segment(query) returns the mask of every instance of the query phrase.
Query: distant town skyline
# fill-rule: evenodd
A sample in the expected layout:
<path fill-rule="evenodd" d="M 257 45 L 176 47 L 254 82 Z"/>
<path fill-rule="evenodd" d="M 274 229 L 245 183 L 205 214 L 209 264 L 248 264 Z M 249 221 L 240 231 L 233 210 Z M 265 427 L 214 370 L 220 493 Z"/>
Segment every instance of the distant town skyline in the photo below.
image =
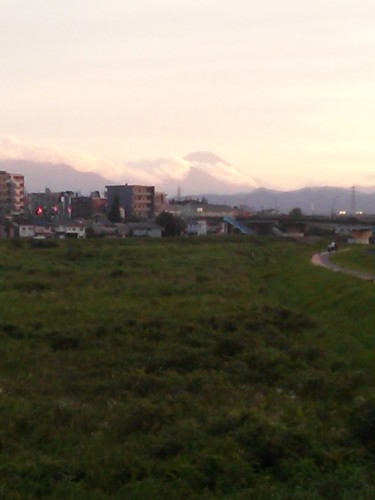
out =
<path fill-rule="evenodd" d="M 0 22 L 0 41 L 2 46 L 0 142 L 0 159 L 21 159 L 69 164 L 82 171 L 93 171 L 120 182 L 138 178 L 140 183 L 160 184 L 169 177 L 182 182 L 192 167 L 184 156 L 195 151 L 212 152 L 224 161 L 200 164 L 207 173 L 239 185 L 262 186 L 288 190 L 306 186 L 329 186 L 375 185 L 375 146 L 373 140 L 375 129 L 375 96 L 373 90 L 375 75 L 375 6 L 370 0 L 292 1 L 262 0 L 225 2 L 221 0 L 141 1 L 136 2 L 72 0 L 56 4 L 40 0 L 31 3 L 23 0 L 3 4 Z"/>

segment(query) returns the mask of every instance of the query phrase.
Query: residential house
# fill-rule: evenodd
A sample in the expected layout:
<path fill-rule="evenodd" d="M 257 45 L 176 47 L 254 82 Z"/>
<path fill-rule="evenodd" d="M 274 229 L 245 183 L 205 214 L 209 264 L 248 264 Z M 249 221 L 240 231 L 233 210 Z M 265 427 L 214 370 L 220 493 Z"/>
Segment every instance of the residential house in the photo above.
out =
<path fill-rule="evenodd" d="M 158 224 L 146 222 L 133 222 L 125 224 L 126 228 L 126 235 L 136 237 L 143 237 L 160 238 L 162 235 L 162 227 Z"/>
<path fill-rule="evenodd" d="M 186 232 L 187 234 L 193 236 L 191 235 L 203 236 L 207 235 L 207 221 L 202 219 L 200 220 L 193 220 L 188 223 L 186 227 Z"/>
<path fill-rule="evenodd" d="M 55 232 L 56 236 L 60 239 L 81 239 L 86 237 L 86 229 L 87 225 L 81 222 L 73 221 L 67 224 L 60 224 L 55 227 Z"/>
<path fill-rule="evenodd" d="M 35 227 L 33 224 L 27 223 L 18 223 L 18 236 L 21 238 L 31 238 L 35 236 Z"/>

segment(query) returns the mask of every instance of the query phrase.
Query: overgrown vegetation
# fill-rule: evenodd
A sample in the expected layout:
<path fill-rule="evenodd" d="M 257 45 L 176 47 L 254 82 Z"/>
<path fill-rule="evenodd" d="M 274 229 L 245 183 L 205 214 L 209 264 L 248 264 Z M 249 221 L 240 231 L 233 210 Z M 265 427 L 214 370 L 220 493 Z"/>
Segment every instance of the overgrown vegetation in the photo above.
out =
<path fill-rule="evenodd" d="M 184 232 L 186 224 L 182 218 L 178 216 L 168 212 L 164 211 L 165 212 L 160 213 L 156 219 L 155 222 L 163 228 L 162 231 L 163 237 L 171 237 L 180 236 Z"/>
<path fill-rule="evenodd" d="M 215 239 L 62 241 L 53 249 L 1 243 L 0 287 L 0 490 L 2 498 L 108 498 L 155 499 L 208 498 L 258 499 L 374 498 L 375 409 L 374 390 L 374 284 L 311 266 L 310 257 L 316 249 L 300 243 L 241 237 Z"/>

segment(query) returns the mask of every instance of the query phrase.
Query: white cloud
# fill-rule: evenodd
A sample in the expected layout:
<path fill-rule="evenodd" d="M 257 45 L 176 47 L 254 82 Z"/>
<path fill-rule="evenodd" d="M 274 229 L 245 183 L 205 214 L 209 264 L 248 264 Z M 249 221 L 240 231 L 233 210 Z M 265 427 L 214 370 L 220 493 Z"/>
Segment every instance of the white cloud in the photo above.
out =
<path fill-rule="evenodd" d="M 206 173 L 220 180 L 233 184 L 254 186 L 254 180 L 252 177 L 245 174 L 241 172 L 235 167 L 224 162 L 220 161 L 214 163 L 206 162 L 195 161 L 191 163 L 191 166 L 198 168 L 202 170 Z"/>
<path fill-rule="evenodd" d="M 73 151 L 67 154 L 56 148 L 50 147 L 46 147 L 30 143 L 21 142 L 16 138 L 12 136 L 2 136 L 0 139 L 0 160 L 25 160 L 37 162 L 63 163 L 68 164 L 81 171 L 98 171 L 98 162 L 96 156 L 80 151 Z"/>
<path fill-rule="evenodd" d="M 54 147 L 46 146 L 42 146 L 34 143 L 21 141 L 13 136 L 0 136 L 0 160 L 23 160 L 42 163 L 65 164 L 69 165 L 78 170 L 84 172 L 96 172 L 108 178 L 120 178 L 123 174 L 123 168 L 121 164 L 117 162 L 102 161 L 93 154 L 80 150 L 70 150 L 66 152 Z"/>
<path fill-rule="evenodd" d="M 64 151 L 54 147 L 47 147 L 27 142 L 23 142 L 12 136 L 1 136 L 0 141 L 0 160 L 14 159 L 59 164 L 67 164 L 80 171 L 88 172 L 89 171 L 98 173 L 109 179 L 122 183 L 137 183 L 162 185 L 171 181 L 183 182 L 190 173 L 192 168 L 197 168 L 216 179 L 233 184 L 254 186 L 254 179 L 242 173 L 236 168 L 210 153 L 203 153 L 201 160 L 198 152 L 193 160 L 176 157 L 169 157 L 132 161 L 127 161 L 123 163 L 111 161 L 102 161 L 94 155 L 80 150 Z M 209 185 L 201 187 L 207 189 Z"/>
<path fill-rule="evenodd" d="M 134 172 L 141 173 L 142 176 L 147 172 L 149 176 L 155 183 L 162 182 L 169 178 L 175 180 L 182 180 L 189 173 L 190 169 L 189 162 L 181 158 L 170 158 L 166 157 L 164 158 L 152 159 L 137 161 L 128 161 L 125 165 L 125 172 L 130 169 Z"/>

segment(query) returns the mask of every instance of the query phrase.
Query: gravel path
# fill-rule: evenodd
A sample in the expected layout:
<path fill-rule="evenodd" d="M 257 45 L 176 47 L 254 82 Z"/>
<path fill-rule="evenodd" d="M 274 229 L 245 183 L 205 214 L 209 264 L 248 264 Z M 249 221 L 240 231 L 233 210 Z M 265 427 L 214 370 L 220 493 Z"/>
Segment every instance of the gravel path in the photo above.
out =
<path fill-rule="evenodd" d="M 366 272 L 348 269 L 342 267 L 335 264 L 330 261 L 330 252 L 323 252 L 318 254 L 314 254 L 312 258 L 312 264 L 322 266 L 335 272 L 340 272 L 348 274 L 359 278 L 368 281 L 375 281 L 375 275 Z"/>

